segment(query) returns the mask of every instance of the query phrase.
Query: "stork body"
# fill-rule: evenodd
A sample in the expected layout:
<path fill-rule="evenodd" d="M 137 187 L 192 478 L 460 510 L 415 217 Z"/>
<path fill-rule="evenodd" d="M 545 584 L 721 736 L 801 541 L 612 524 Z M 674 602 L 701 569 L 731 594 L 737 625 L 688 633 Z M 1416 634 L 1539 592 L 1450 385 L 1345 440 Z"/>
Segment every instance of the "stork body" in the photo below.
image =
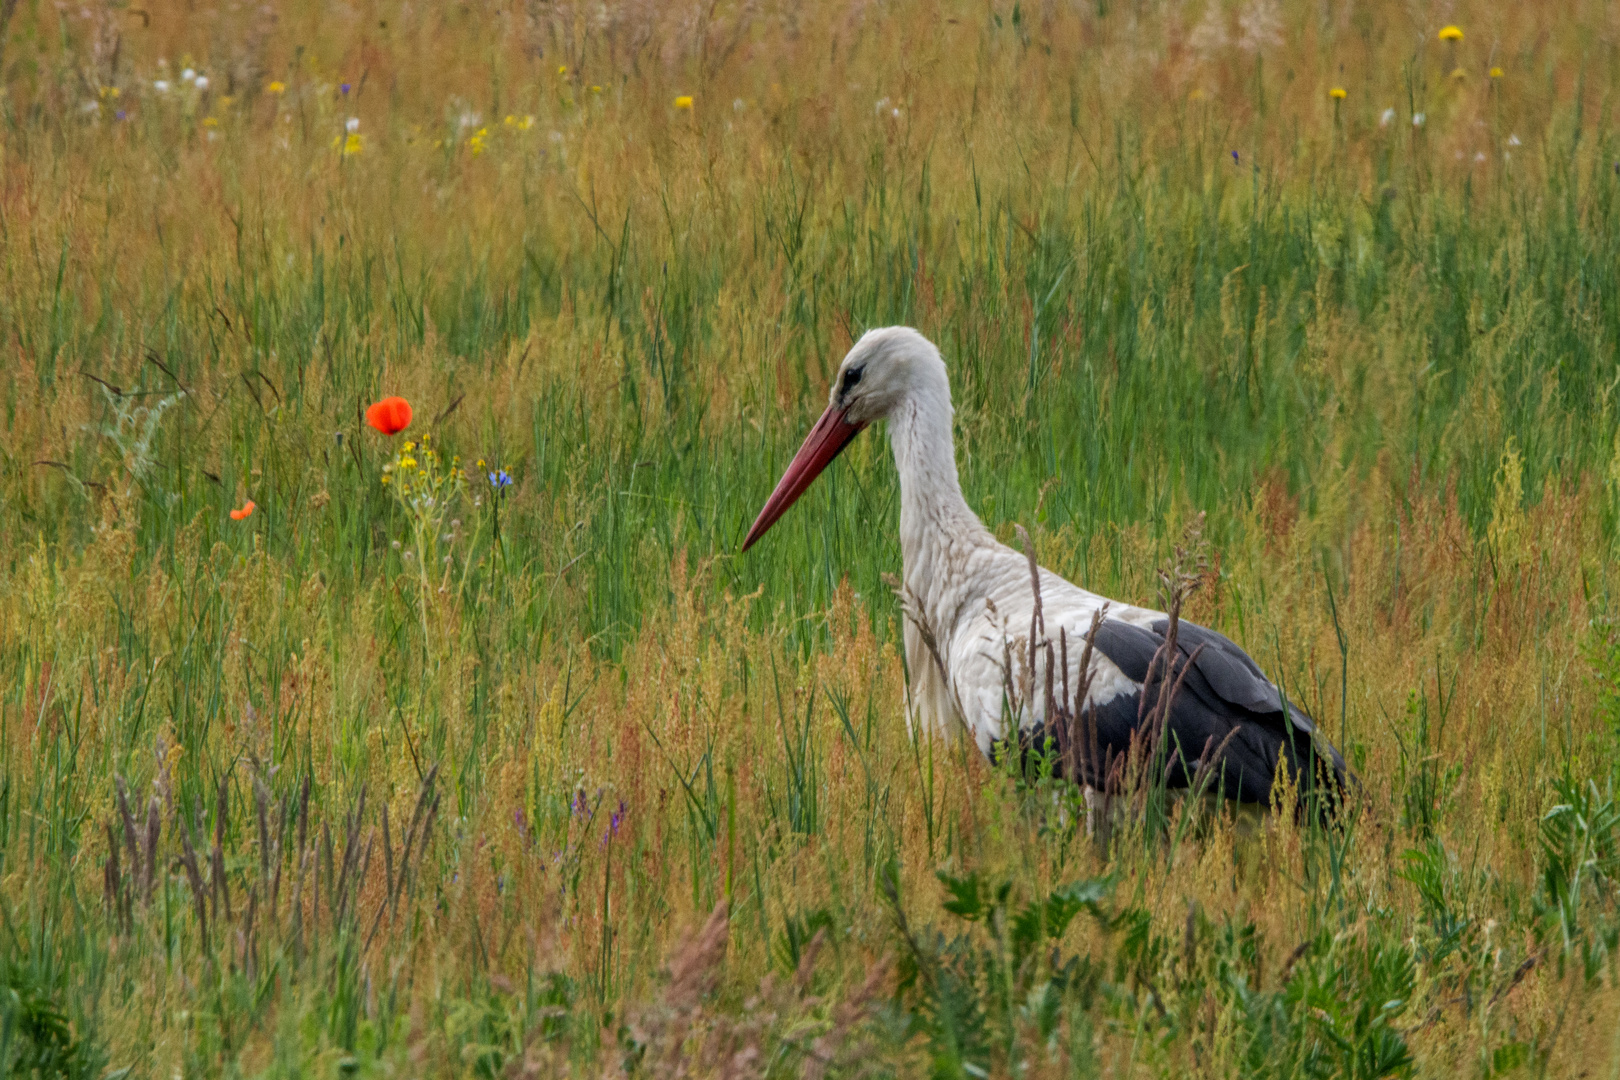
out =
<path fill-rule="evenodd" d="M 1085 688 L 1082 707 L 1094 722 L 1100 751 L 1123 754 L 1164 680 L 1152 661 L 1168 630 L 1166 613 L 1107 600 L 1041 567 L 1037 600 L 1028 557 L 996 541 L 962 496 L 954 454 L 951 399 L 946 368 L 936 348 L 914 329 L 895 327 L 870 331 L 855 344 L 841 365 L 829 405 L 752 527 L 744 550 L 768 529 L 849 441 L 868 424 L 886 418 L 901 487 L 900 529 L 910 720 L 946 735 L 967 733 L 987 755 L 1000 740 L 1047 725 L 1047 694 L 1017 691 L 1017 687 L 1046 686 L 1050 663 L 1052 686 Z M 1168 778 L 1172 787 L 1187 784 L 1193 761 L 1219 752 L 1222 790 L 1243 801 L 1267 801 L 1280 759 L 1287 759 L 1293 776 L 1312 775 L 1321 757 L 1341 781 L 1346 772 L 1342 758 L 1316 734 L 1312 723 L 1237 645 L 1215 631 L 1180 621 L 1173 672 L 1186 677 L 1172 698 L 1167 727 L 1172 742 Z M 1080 671 L 1089 635 L 1091 646 L 1087 672 Z M 1043 627 L 1034 629 L 1037 602 Z"/>

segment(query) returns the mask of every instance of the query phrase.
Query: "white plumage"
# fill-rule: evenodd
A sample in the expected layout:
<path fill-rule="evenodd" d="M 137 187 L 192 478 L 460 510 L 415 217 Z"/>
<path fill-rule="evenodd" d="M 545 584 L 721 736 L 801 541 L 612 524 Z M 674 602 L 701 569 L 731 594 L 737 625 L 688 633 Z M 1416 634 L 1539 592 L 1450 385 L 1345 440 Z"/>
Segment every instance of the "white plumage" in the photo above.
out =
<path fill-rule="evenodd" d="M 1038 635 L 1033 672 L 1027 660 L 1036 601 L 1028 558 L 997 541 L 966 503 L 959 484 L 952 435 L 952 410 L 946 366 L 932 343 L 911 328 L 891 327 L 865 333 L 841 363 L 829 404 L 750 530 L 743 549 L 757 541 L 855 435 L 872 422 L 886 419 L 901 487 L 900 539 L 911 720 L 948 736 L 964 730 L 986 754 L 1009 734 L 1009 720 L 1026 732 L 1046 723 L 1046 695 L 1018 691 L 1045 685 L 1047 656 L 1059 657 L 1067 643 L 1068 672 L 1053 671 L 1054 685 L 1081 687 L 1081 647 L 1100 612 L 1085 702 L 1105 749 L 1124 754 L 1143 708 L 1157 699 L 1161 674 L 1150 669 L 1152 653 L 1165 642 L 1166 613 L 1107 600 L 1041 568 L 1039 574 L 1044 631 Z M 1253 801 L 1266 799 L 1280 758 L 1286 756 L 1297 775 L 1323 756 L 1342 782 L 1344 761 L 1314 733 L 1313 725 L 1237 646 L 1213 631 L 1181 622 L 1175 672 L 1189 668 L 1182 690 L 1174 696 L 1168 724 L 1184 767 L 1171 766 L 1170 783 L 1185 782 L 1201 756 L 1222 747 L 1223 784 L 1229 795 Z"/>

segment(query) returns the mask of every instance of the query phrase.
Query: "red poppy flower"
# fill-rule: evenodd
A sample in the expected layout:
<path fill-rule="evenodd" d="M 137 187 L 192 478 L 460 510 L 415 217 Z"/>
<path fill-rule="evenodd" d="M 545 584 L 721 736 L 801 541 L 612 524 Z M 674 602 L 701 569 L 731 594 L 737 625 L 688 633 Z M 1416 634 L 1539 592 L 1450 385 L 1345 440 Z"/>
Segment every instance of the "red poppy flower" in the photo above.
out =
<path fill-rule="evenodd" d="M 230 510 L 229 514 L 232 520 L 242 520 L 248 517 L 254 512 L 256 505 L 252 500 L 248 500 L 242 508 Z"/>
<path fill-rule="evenodd" d="M 397 396 L 389 396 L 368 407 L 366 414 L 367 423 L 375 429 L 386 435 L 393 435 L 405 429 L 412 420 L 412 410 L 410 405 L 404 398 Z"/>

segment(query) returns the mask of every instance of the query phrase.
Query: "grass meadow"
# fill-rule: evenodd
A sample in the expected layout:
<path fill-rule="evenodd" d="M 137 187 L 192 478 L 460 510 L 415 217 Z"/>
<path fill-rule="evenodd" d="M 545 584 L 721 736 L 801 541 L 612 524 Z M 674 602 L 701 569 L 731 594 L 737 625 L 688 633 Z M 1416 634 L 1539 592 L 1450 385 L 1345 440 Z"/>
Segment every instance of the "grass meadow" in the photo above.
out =
<path fill-rule="evenodd" d="M 0 31 L 0 1069 L 25 1077 L 1069 1076 L 1158 1077 L 1616 1076 L 1620 1069 L 1620 423 L 1620 22 L 1611 3 L 1182 0 L 595 3 L 2 2 Z M 1101 594 L 1157 605 L 1157 570 L 1194 542 L 1204 580 L 1184 612 L 1243 643 L 1322 723 L 1365 782 L 1342 828 L 1188 802 L 1091 840 L 1077 794 L 1046 776 L 908 731 L 902 711 L 896 481 L 885 439 L 867 434 L 747 557 L 736 550 L 860 331 L 911 323 L 939 343 L 951 369 L 964 489 L 999 537 L 1027 525 L 1043 562 Z M 408 398 L 415 420 L 391 439 L 365 425 L 364 408 L 386 394 Z"/>

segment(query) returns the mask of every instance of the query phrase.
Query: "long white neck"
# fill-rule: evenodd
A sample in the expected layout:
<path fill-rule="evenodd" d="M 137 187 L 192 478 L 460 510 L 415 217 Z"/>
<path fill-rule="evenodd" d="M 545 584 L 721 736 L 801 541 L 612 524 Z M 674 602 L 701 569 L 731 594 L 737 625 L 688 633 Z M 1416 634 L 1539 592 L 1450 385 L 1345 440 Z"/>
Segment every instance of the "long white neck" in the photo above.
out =
<path fill-rule="evenodd" d="M 951 589 L 955 575 L 968 549 L 996 542 L 963 499 L 954 453 L 951 404 L 948 384 L 941 370 L 936 386 L 933 379 L 909 393 L 889 414 L 890 436 L 901 488 L 900 534 L 905 585 L 925 610 L 931 610 Z"/>

